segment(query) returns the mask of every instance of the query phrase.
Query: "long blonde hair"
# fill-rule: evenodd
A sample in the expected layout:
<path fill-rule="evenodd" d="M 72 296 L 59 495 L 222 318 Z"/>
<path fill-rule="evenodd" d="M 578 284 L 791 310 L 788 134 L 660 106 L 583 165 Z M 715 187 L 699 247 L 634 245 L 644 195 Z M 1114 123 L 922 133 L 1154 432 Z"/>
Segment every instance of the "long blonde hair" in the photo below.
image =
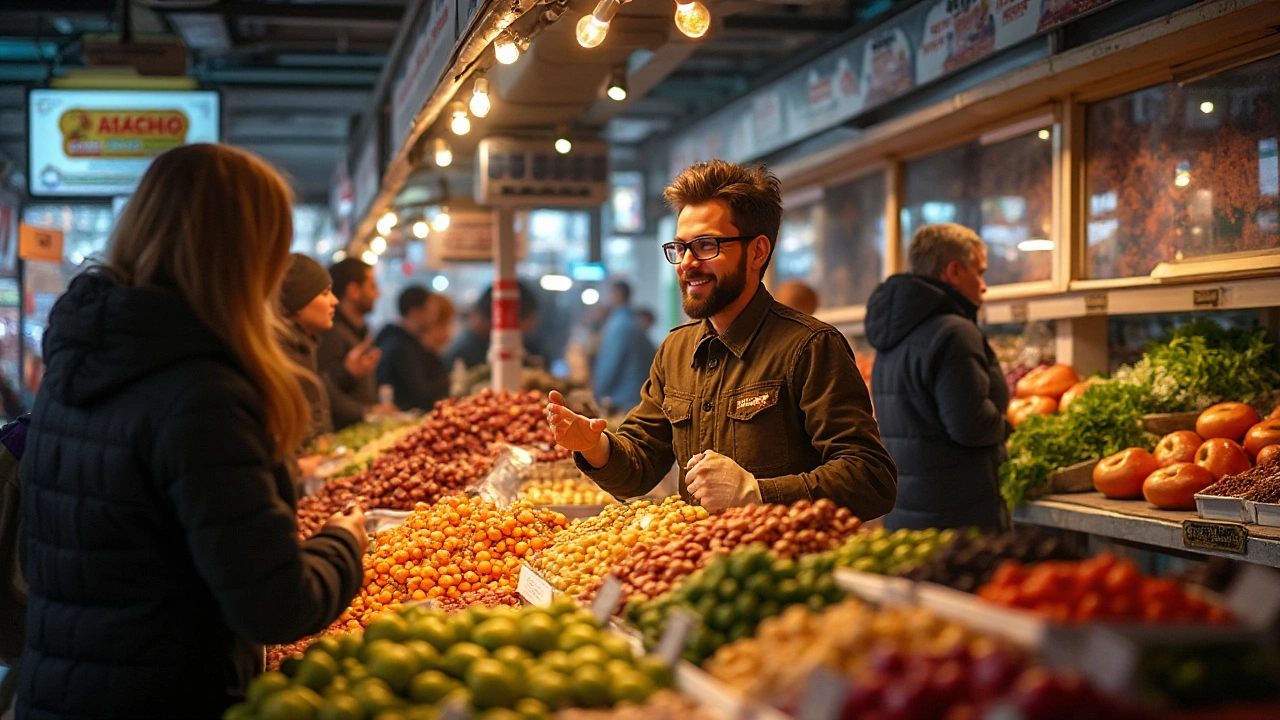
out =
<path fill-rule="evenodd" d="M 193 144 L 172 149 L 155 158 L 123 212 L 112 237 L 108 269 L 128 286 L 168 286 L 180 292 L 203 323 L 226 344 L 255 383 L 263 399 L 267 428 L 275 443 L 277 458 L 294 451 L 305 438 L 311 412 L 297 378 L 306 371 L 286 357 L 277 341 L 284 326 L 275 309 L 280 284 L 288 265 L 292 233 L 292 193 L 286 181 L 265 161 L 248 152 L 225 145 Z"/>

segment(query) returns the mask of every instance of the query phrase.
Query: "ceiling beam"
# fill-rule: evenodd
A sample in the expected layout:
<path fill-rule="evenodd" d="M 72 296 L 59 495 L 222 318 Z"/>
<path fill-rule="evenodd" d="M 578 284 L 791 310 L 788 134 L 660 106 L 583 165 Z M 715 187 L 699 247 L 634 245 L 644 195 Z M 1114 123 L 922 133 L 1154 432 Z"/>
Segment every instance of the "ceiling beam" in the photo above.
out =
<path fill-rule="evenodd" d="M 337 4 L 256 3 L 239 0 L 228 0 L 211 6 L 201 7 L 162 9 L 163 13 L 170 15 L 195 14 L 219 14 L 228 17 L 320 21 L 346 21 L 399 23 L 406 7 L 401 3 Z"/>
<path fill-rule="evenodd" d="M 747 30 L 759 32 L 782 33 L 816 33 L 831 34 L 843 32 L 854 24 L 854 19 L 848 16 L 825 16 L 786 14 L 737 14 L 724 17 L 722 21 L 724 30 Z"/>

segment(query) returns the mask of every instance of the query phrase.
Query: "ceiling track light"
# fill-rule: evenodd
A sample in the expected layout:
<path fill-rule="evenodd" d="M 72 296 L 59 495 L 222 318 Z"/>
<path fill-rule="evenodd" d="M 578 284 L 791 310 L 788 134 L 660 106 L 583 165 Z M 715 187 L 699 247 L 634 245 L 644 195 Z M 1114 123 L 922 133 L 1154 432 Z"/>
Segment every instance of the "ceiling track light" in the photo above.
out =
<path fill-rule="evenodd" d="M 460 101 L 455 101 L 451 103 L 451 112 L 452 118 L 450 122 L 450 127 L 453 133 L 460 136 L 469 133 L 471 129 L 471 123 L 468 117 L 466 106 Z"/>
<path fill-rule="evenodd" d="M 628 96 L 627 76 L 625 67 L 616 67 L 611 72 L 606 90 L 606 95 L 611 99 L 617 102 L 623 102 Z"/>
<path fill-rule="evenodd" d="M 674 18 L 677 28 L 685 35 L 691 38 L 701 38 L 709 30 L 711 18 L 709 11 L 704 4 L 695 0 L 687 2 L 676 0 L 676 10 Z"/>
<path fill-rule="evenodd" d="M 599 46 L 606 38 L 610 24 L 616 15 L 621 4 L 621 0 L 600 0 L 592 13 L 580 19 L 576 27 L 576 39 L 583 48 L 593 48 Z"/>
<path fill-rule="evenodd" d="M 515 63 L 519 58 L 525 46 L 525 41 L 509 29 L 500 33 L 494 41 L 495 58 L 499 63 L 507 65 Z"/>
<path fill-rule="evenodd" d="M 387 211 L 376 223 L 377 232 L 381 235 L 388 235 L 398 222 L 398 217 L 394 211 Z"/>
<path fill-rule="evenodd" d="M 453 157 L 450 146 L 444 138 L 436 138 L 433 142 L 433 151 L 435 164 L 439 167 L 447 167 L 452 163 Z"/>
<path fill-rule="evenodd" d="M 479 118 L 483 118 L 487 116 L 491 109 L 491 100 L 489 96 L 489 81 L 484 75 L 479 75 L 474 79 L 472 96 L 469 102 L 469 108 L 472 115 Z"/>

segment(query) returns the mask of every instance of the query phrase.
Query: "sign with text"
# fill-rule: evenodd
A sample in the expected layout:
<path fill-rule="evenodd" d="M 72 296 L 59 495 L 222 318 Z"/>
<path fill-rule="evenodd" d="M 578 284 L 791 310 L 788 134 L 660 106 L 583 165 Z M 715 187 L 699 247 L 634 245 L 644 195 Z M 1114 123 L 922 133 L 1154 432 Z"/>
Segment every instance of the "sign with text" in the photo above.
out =
<path fill-rule="evenodd" d="M 220 141 L 220 95 L 211 91 L 116 91 L 40 89 L 29 93 L 29 189 L 33 196 L 114 196 L 131 194 L 154 157 L 171 148 L 191 143 Z"/>
<path fill-rule="evenodd" d="M 448 63 L 457 38 L 456 18 L 457 0 L 430 0 L 427 4 L 411 50 L 405 59 L 404 66 L 392 89 L 391 116 L 391 142 L 397 145 L 405 141 L 419 112 L 423 109 L 427 99 L 435 89 Z"/>
<path fill-rule="evenodd" d="M 61 264 L 63 260 L 64 234 L 61 230 L 38 227 L 23 223 L 20 227 L 20 234 L 19 255 L 22 259 Z"/>
<path fill-rule="evenodd" d="M 564 207 L 598 207 L 608 201 L 610 194 L 610 170 L 608 144 L 603 142 L 575 142 L 570 153 L 562 154 L 555 150 L 551 141 L 510 138 L 486 138 L 478 145 L 475 196 L 477 202 L 490 206 L 543 208 Z"/>

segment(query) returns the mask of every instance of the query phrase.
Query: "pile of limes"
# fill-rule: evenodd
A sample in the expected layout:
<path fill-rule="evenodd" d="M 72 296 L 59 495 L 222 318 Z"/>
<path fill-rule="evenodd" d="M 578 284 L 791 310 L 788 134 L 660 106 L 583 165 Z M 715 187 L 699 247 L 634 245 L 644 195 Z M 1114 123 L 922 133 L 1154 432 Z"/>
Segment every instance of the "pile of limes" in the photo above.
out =
<path fill-rule="evenodd" d="M 760 621 L 777 615 L 789 605 L 804 604 L 816 611 L 842 599 L 845 595 L 835 584 L 832 572 L 836 563 L 833 553 L 804 555 L 797 560 L 780 557 L 761 545 L 753 545 L 714 558 L 702 569 L 692 574 L 672 591 L 650 601 L 628 603 L 625 616 L 643 632 L 646 644 L 651 647 L 657 644 L 672 610 L 679 607 L 695 615 L 699 621 L 690 634 L 684 652 L 685 659 L 699 665 L 725 644 L 753 636 Z"/>
<path fill-rule="evenodd" d="M 609 505 L 616 502 L 615 498 L 584 476 L 563 479 L 537 479 L 525 481 L 520 487 L 518 499 L 536 505 L 559 506 Z"/>
<path fill-rule="evenodd" d="M 324 638 L 311 645 L 303 656 L 287 660 L 278 672 L 268 672 L 252 681 L 246 701 L 229 709 L 223 720 L 437 720 L 448 707 L 475 713 L 477 720 L 550 720 L 554 712 L 565 707 L 607 708 L 623 702 L 642 704 L 658 689 L 672 684 L 669 669 L 654 656 L 634 657 L 629 641 L 600 627 L 594 617 L 563 598 L 548 608 L 475 607 L 453 614 L 417 605 L 383 613 L 372 620 L 363 634 Z"/>
<path fill-rule="evenodd" d="M 894 575 L 923 564 L 936 554 L 938 550 L 954 541 L 957 536 L 956 531 L 932 528 L 921 530 L 902 529 L 892 532 L 880 528 L 870 532 L 860 533 L 851 538 L 835 551 L 836 561 L 839 566 L 873 574 Z"/>

